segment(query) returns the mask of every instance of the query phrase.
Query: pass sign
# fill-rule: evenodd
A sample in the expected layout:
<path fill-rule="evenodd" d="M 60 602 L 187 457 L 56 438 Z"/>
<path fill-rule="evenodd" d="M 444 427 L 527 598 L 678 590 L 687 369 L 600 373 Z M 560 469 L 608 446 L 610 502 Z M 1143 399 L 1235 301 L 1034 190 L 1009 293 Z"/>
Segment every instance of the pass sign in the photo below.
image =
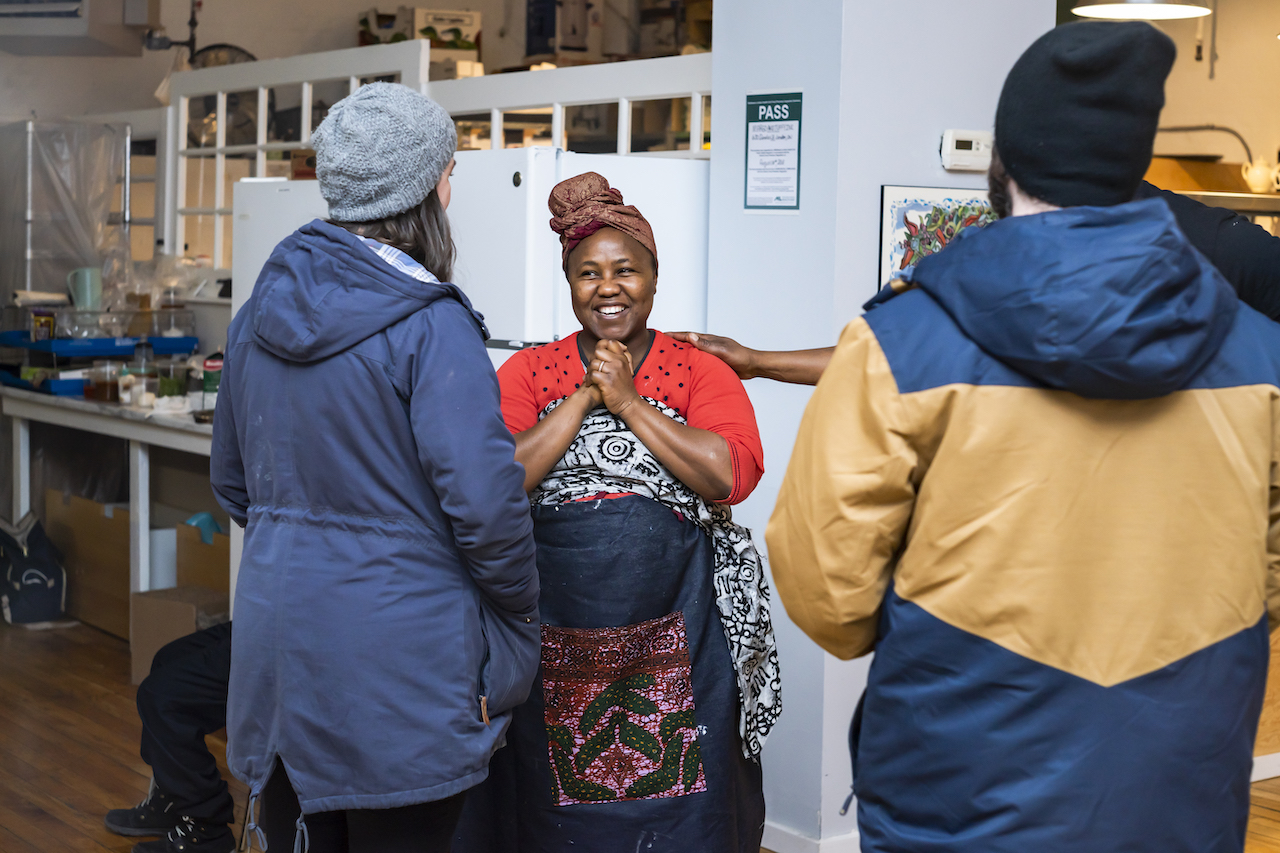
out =
<path fill-rule="evenodd" d="M 747 210 L 795 211 L 799 209 L 800 148 L 802 117 L 802 93 L 756 94 L 746 96 L 746 164 L 744 205 Z"/>

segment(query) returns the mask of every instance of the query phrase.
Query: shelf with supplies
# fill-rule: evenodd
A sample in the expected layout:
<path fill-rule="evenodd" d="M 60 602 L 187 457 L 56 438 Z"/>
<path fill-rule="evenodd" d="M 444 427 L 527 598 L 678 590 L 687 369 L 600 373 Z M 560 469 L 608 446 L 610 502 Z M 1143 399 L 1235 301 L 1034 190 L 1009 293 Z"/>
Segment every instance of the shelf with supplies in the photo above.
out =
<path fill-rule="evenodd" d="M 142 338 L 136 337 L 74 339 L 55 339 L 32 341 L 27 330 L 0 331 L 0 347 L 24 349 L 52 354 L 61 358 L 120 358 L 131 357 L 136 346 Z M 156 355 L 188 355 L 196 351 L 199 338 L 192 336 L 176 337 L 146 337 Z"/>

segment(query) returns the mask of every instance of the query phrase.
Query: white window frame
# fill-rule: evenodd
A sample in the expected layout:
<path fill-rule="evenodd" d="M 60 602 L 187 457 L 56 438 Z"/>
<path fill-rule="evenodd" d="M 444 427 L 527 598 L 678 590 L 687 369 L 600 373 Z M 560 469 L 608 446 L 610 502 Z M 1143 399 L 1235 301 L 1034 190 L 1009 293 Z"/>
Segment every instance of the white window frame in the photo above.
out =
<path fill-rule="evenodd" d="M 227 239 L 223 218 L 232 215 L 230 200 L 225 197 L 225 159 L 228 154 L 256 154 L 256 175 L 265 173 L 267 152 L 307 149 L 311 142 L 310 110 L 312 82 L 347 78 L 350 92 L 359 87 L 360 79 L 397 74 L 402 83 L 429 95 L 453 115 L 490 113 L 492 139 L 501 139 L 503 112 L 551 108 L 553 143 L 563 142 L 565 107 L 616 102 L 619 110 L 617 154 L 682 158 L 709 158 L 710 152 L 703 149 L 703 99 L 711 96 L 711 53 L 496 75 L 428 83 L 430 48 L 426 39 L 176 73 L 169 82 L 172 105 L 167 109 L 161 196 L 164 200 L 163 242 L 166 254 L 182 254 L 184 216 L 212 215 L 214 226 L 214 265 L 221 263 Z M 690 146 L 689 150 L 631 153 L 631 102 L 666 99 L 690 99 Z M 302 85 L 301 136 L 297 142 L 267 142 L 267 92 L 273 87 Z M 225 139 L 226 94 L 256 89 L 258 93 L 257 141 L 253 144 L 228 146 Z M 189 148 L 186 143 L 190 98 L 216 95 L 217 136 L 213 147 Z M 211 207 L 186 207 L 186 167 L 192 157 L 215 157 L 214 202 Z"/>
<path fill-rule="evenodd" d="M 699 54 L 477 77 L 430 83 L 427 93 L 454 116 L 490 113 L 490 140 L 503 139 L 503 113 L 521 110 L 551 108 L 553 145 L 560 147 L 564 138 L 565 107 L 613 103 L 618 105 L 617 151 L 621 155 L 706 159 L 711 153 L 700 146 L 704 132 L 702 99 L 711 95 L 712 54 Z M 690 99 L 690 148 L 686 151 L 631 152 L 631 102 L 662 99 Z"/>
<path fill-rule="evenodd" d="M 230 235 L 224 227 L 224 218 L 232 215 L 231 200 L 226 197 L 225 164 L 227 155 L 256 154 L 256 175 L 264 175 L 268 152 L 310 148 L 312 130 L 310 110 L 312 82 L 347 78 L 349 92 L 354 92 L 366 78 L 397 75 L 402 83 L 425 93 L 429 68 L 429 41 L 413 40 L 390 45 L 379 45 L 175 73 L 170 82 L 171 105 L 168 109 L 163 194 L 166 201 L 163 239 L 166 254 L 183 253 L 185 216 L 213 216 L 214 231 L 213 264 L 219 270 Z M 291 142 L 267 142 L 267 106 L 269 89 L 301 84 L 300 140 Z M 225 139 L 226 94 L 257 89 L 258 100 L 257 140 L 252 144 L 228 146 Z M 217 136 L 213 147 L 188 147 L 187 131 L 190 99 L 216 95 Z M 212 207 L 187 207 L 186 192 L 187 165 L 191 159 L 213 157 L 215 162 L 214 199 Z"/>

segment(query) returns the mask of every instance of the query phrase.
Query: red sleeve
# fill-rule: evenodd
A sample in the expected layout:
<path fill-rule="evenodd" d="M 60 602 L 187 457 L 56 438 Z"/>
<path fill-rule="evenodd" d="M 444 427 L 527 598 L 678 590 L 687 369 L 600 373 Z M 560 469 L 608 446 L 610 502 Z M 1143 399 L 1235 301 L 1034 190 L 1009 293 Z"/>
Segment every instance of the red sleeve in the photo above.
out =
<path fill-rule="evenodd" d="M 539 411 L 532 381 L 532 364 L 529 350 L 520 350 L 507 359 L 497 371 L 497 375 L 501 392 L 501 409 L 505 424 L 512 434 L 517 434 L 531 428 L 537 424 Z"/>
<path fill-rule="evenodd" d="M 692 362 L 691 383 L 687 415 L 688 425 L 716 433 L 726 440 L 730 450 L 733 475 L 733 486 L 730 496 L 721 503 L 738 504 L 749 496 L 764 473 L 762 445 L 753 408 L 742 382 L 727 364 L 715 357 L 690 348 Z"/>

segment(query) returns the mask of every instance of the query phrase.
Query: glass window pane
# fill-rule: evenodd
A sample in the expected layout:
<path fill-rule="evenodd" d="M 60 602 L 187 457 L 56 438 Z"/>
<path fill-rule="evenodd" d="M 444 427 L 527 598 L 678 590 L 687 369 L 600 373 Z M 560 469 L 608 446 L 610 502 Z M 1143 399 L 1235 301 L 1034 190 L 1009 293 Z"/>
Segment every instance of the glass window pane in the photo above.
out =
<path fill-rule="evenodd" d="M 298 149 L 287 152 L 290 159 L 290 169 L 289 176 L 291 180 L 316 180 L 316 157 L 314 149 Z"/>
<path fill-rule="evenodd" d="M 702 97 L 702 111 L 703 115 L 702 124 L 702 135 L 703 137 L 701 146 L 703 150 L 710 150 L 711 146 L 711 127 L 712 95 L 706 95 Z"/>
<path fill-rule="evenodd" d="M 153 181 L 141 182 L 136 181 L 131 184 L 130 207 L 131 217 L 134 219 L 155 217 L 155 197 L 156 185 Z"/>
<path fill-rule="evenodd" d="M 154 177 L 156 173 L 156 157 L 154 154 L 148 155 L 140 155 L 135 153 L 131 158 L 131 168 L 132 176 L 136 179 L 140 177 Z"/>
<path fill-rule="evenodd" d="M 197 265 L 209 267 L 213 266 L 214 238 L 214 215 L 188 215 L 183 217 L 183 255 L 196 261 Z"/>
<path fill-rule="evenodd" d="M 453 117 L 455 122 L 458 138 L 458 150 L 488 150 L 492 147 L 491 132 L 491 114 L 485 113 L 458 115 Z"/>
<path fill-rule="evenodd" d="M 295 142 L 301 140 L 301 84 L 295 85 L 278 86 L 268 91 L 268 121 L 267 142 Z"/>
<path fill-rule="evenodd" d="M 631 103 L 631 152 L 689 150 L 689 118 L 690 98 L 636 101 Z"/>
<path fill-rule="evenodd" d="M 312 83 L 311 106 L 311 130 L 315 130 L 327 115 L 330 108 L 338 101 L 346 97 L 349 93 L 349 79 L 319 81 Z"/>
<path fill-rule="evenodd" d="M 215 157 L 211 156 L 186 157 L 186 181 L 185 196 L 182 206 L 186 208 L 213 208 L 215 204 Z"/>
<path fill-rule="evenodd" d="M 280 177 L 288 179 L 292 177 L 292 151 L 268 151 L 266 155 L 266 170 L 263 177 Z"/>
<path fill-rule="evenodd" d="M 582 105 L 564 107 L 564 150 L 582 153 L 617 153 L 618 102 Z"/>
<path fill-rule="evenodd" d="M 503 113 L 503 135 L 505 148 L 516 148 L 555 145 L 551 135 L 552 111 L 550 107 L 507 112 Z"/>
<path fill-rule="evenodd" d="M 232 217 L 229 215 L 220 216 L 221 221 L 222 235 L 222 258 L 221 263 L 217 266 L 221 269 L 230 269 L 232 260 Z"/>
<path fill-rule="evenodd" d="M 399 83 L 401 79 L 399 73 L 393 73 L 393 74 L 364 77 L 359 78 L 359 85 L 361 86 L 376 82 L 382 82 Z"/>
<path fill-rule="evenodd" d="M 133 262 L 141 262 L 151 260 L 155 253 L 155 230 L 152 226 L 133 225 L 130 230 L 131 253 Z"/>
<path fill-rule="evenodd" d="M 228 92 L 226 96 L 226 126 L 225 144 L 229 146 L 257 144 L 258 112 L 258 89 L 237 92 Z"/>
<path fill-rule="evenodd" d="M 224 178 L 224 208 L 232 208 L 235 183 L 243 178 L 256 176 L 256 154 L 227 155 L 225 163 Z"/>
<path fill-rule="evenodd" d="M 210 148 L 216 145 L 217 118 L 216 113 L 216 95 L 211 94 L 202 96 L 193 96 L 188 99 L 188 134 L 187 147 L 192 148 Z"/>

